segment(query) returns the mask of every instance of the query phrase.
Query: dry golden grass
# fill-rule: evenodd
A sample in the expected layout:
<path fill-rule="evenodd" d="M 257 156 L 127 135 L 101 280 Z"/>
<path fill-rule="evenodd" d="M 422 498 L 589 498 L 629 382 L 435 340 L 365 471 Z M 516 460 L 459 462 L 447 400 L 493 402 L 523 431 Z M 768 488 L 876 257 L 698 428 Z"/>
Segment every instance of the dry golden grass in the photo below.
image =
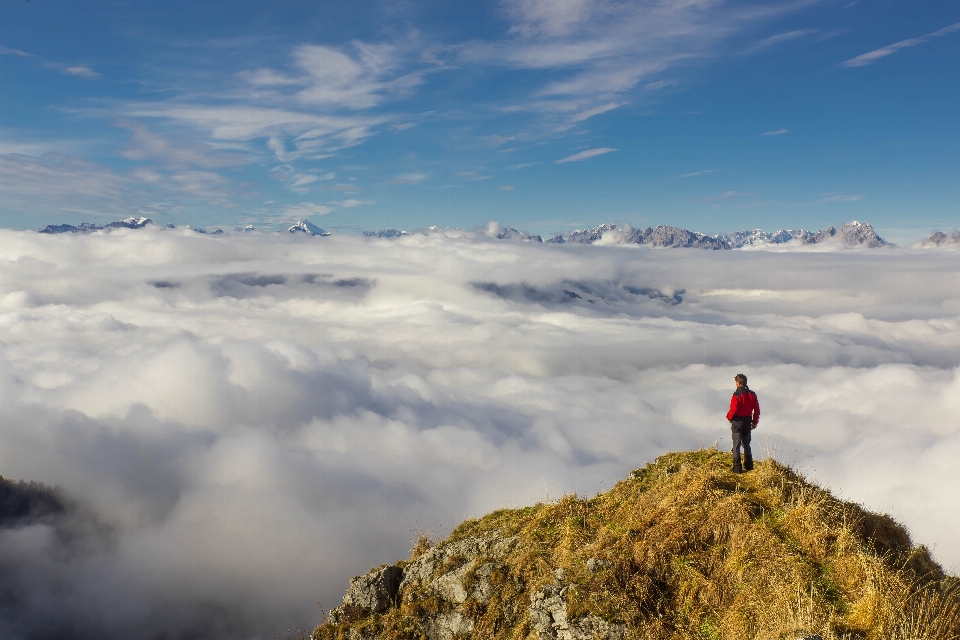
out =
<path fill-rule="evenodd" d="M 960 590 L 957 577 L 945 575 L 923 546 L 913 546 L 905 529 L 889 517 L 868 512 L 857 505 L 841 501 L 774 460 L 760 461 L 753 472 L 736 476 L 728 470 L 729 454 L 713 449 L 664 455 L 606 492 L 586 500 L 569 495 L 553 503 L 497 512 L 465 522 L 455 529 L 448 540 L 487 535 L 517 536 L 519 542 L 492 578 L 496 593 L 487 605 L 468 600 L 459 610 L 475 620 L 474 638 L 531 638 L 528 615 L 531 593 L 554 581 L 555 569 L 563 568 L 569 618 L 590 614 L 628 626 L 630 637 L 653 640 L 681 639 L 730 640 L 792 638 L 801 632 L 820 634 L 825 640 L 960 640 Z M 418 621 L 452 606 L 428 595 L 386 613 L 339 625 L 323 624 L 311 636 L 319 640 L 348 638 L 364 627 L 385 640 L 422 638 Z M 585 563 L 590 557 L 610 561 L 607 567 L 591 572 Z M 429 547 L 420 539 L 414 557 Z"/>

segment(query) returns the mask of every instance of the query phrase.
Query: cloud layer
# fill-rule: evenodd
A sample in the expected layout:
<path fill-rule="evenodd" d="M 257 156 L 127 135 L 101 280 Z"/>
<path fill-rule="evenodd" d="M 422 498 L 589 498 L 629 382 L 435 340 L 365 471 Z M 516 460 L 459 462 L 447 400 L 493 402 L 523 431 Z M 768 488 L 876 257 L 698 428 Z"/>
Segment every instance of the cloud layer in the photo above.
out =
<path fill-rule="evenodd" d="M 952 253 L 904 250 L 819 253 L 720 252 L 522 243 L 454 230 L 384 239 L 251 233 L 210 236 L 156 229 L 72 236 L 0 231 L 2 265 L 0 371 L 0 473 L 64 486 L 85 517 L 0 529 L 0 589 L 9 594 L 0 611 L 2 637 L 271 637 L 317 622 L 316 601 L 335 606 L 350 576 L 407 553 L 413 529 L 443 533 L 460 520 L 499 507 L 600 490 L 664 451 L 727 443 L 726 407 L 734 373 L 746 372 L 764 407 L 757 442 L 847 497 L 898 516 L 947 566 L 960 566 L 960 502 L 953 487 L 953 463 L 960 454 L 960 280 Z M 563 24 L 533 21 L 530 28 L 561 29 Z"/>

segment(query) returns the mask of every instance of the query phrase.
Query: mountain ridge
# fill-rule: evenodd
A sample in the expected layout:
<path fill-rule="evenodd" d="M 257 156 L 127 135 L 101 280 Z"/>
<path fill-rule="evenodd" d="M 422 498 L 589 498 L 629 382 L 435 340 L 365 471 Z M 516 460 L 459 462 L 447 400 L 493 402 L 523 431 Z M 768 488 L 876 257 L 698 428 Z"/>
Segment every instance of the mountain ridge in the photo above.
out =
<path fill-rule="evenodd" d="M 717 250 L 787 246 L 819 245 L 829 243 L 845 247 L 877 248 L 895 246 L 883 239 L 869 223 L 853 220 L 838 227 L 830 226 L 823 230 L 785 229 L 769 232 L 758 229 L 729 232 L 712 235 L 668 225 L 636 229 L 627 224 L 604 223 L 592 228 L 579 229 L 566 234 L 558 234 L 546 240 L 539 235 L 525 233 L 512 227 L 505 227 L 496 222 L 490 222 L 478 229 L 480 234 L 502 240 L 555 244 L 641 245 L 659 248 L 695 248 Z M 143 216 L 128 218 L 102 225 L 85 222 L 77 224 L 49 224 L 37 231 L 44 234 L 88 233 L 118 229 L 140 229 L 157 224 L 149 218 Z M 909 248 L 952 248 L 960 243 L 960 230 L 946 233 L 935 231 L 927 238 L 912 244 Z M 289 233 L 321 237 L 331 236 L 331 233 L 302 218 L 286 229 Z M 393 239 L 414 234 L 410 231 L 388 228 L 377 231 L 362 231 L 361 237 Z M 202 234 L 208 234 L 206 229 L 186 225 L 186 229 Z M 429 227 L 417 233 L 428 233 L 442 231 L 439 227 Z M 233 230 L 240 232 L 257 231 L 252 225 Z M 214 235 L 223 234 L 220 228 L 208 233 Z M 163 228 L 176 229 L 175 225 L 169 224 Z"/>
<path fill-rule="evenodd" d="M 452 640 L 456 638 L 530 638 L 536 640 L 602 640 L 699 638 L 704 640 L 820 638 L 824 640 L 924 639 L 954 640 L 960 636 L 960 579 L 946 574 L 923 546 L 913 545 L 906 530 L 891 518 L 839 499 L 772 459 L 758 462 L 754 472 L 737 477 L 728 470 L 729 454 L 712 448 L 693 452 L 667 454 L 635 472 L 608 491 L 589 499 L 568 495 L 554 503 L 499 510 L 457 526 L 447 539 L 436 543 L 420 538 L 407 561 L 384 565 L 352 580 L 343 600 L 311 634 L 311 640 Z"/>

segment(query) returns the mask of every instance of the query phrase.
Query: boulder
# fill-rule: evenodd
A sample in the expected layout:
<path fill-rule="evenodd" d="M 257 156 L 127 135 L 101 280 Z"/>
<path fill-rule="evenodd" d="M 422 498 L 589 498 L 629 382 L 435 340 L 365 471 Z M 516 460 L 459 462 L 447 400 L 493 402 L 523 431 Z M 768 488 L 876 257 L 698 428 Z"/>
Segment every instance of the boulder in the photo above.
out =
<path fill-rule="evenodd" d="M 332 610 L 330 614 L 332 620 L 357 619 L 371 613 L 382 613 L 398 603 L 400 585 L 403 579 L 403 570 L 397 566 L 384 566 L 369 573 L 352 579 L 340 606 Z"/>

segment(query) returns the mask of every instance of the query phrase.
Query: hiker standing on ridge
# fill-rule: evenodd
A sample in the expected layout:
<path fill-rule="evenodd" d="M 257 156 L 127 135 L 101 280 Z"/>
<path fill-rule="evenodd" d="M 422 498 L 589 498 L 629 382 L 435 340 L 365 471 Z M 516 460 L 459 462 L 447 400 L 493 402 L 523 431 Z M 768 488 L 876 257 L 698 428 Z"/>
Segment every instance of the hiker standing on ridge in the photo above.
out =
<path fill-rule="evenodd" d="M 760 415 L 760 409 L 756 394 L 747 387 L 747 377 L 739 372 L 735 377 L 737 387 L 732 396 L 729 410 L 726 417 L 731 426 L 733 445 L 733 473 L 742 473 L 753 469 L 752 453 L 750 444 L 751 438 L 751 431 L 756 428 Z M 741 445 L 743 449 L 743 466 L 741 466 Z"/>

